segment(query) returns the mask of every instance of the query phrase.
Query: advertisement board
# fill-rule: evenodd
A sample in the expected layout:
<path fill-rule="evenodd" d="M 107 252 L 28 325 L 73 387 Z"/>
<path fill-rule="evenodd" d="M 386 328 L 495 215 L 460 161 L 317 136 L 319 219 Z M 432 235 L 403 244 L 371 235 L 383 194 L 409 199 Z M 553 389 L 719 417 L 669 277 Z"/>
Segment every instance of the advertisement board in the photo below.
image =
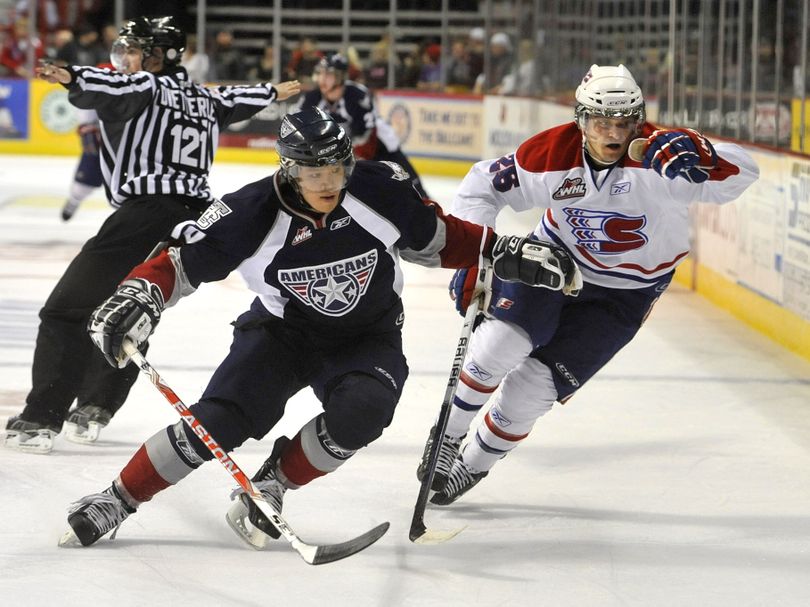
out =
<path fill-rule="evenodd" d="M 400 138 L 402 149 L 406 154 L 428 158 L 459 160 L 474 162 L 482 158 L 484 134 L 483 110 L 480 97 L 460 95 L 436 96 L 384 91 L 377 95 L 378 112 L 383 119 L 390 123 Z"/>

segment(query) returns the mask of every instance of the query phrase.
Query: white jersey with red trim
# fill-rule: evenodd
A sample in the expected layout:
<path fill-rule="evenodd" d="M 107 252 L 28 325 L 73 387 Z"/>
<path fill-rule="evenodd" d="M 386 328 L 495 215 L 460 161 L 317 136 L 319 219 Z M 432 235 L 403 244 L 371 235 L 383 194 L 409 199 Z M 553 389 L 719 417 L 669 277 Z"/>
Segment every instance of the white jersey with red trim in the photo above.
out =
<path fill-rule="evenodd" d="M 698 201 L 722 204 L 736 199 L 758 176 L 758 167 L 749 154 L 738 145 L 727 143 L 714 144 L 720 161 L 705 182 L 696 184 L 679 177 L 670 180 L 626 157 L 611 168 L 594 171 L 583 156 L 582 134 L 574 122 L 541 132 L 522 143 L 514 154 L 476 163 L 464 179 L 453 201 L 452 215 L 494 228 L 498 211 L 508 206 L 519 212 L 539 207 L 546 209 L 533 233 L 536 238 L 563 246 L 573 255 L 580 267 L 585 281 L 606 287 L 628 289 L 647 287 L 674 269 L 689 253 L 689 204 Z M 641 135 L 649 136 L 655 127 L 646 123 Z"/>

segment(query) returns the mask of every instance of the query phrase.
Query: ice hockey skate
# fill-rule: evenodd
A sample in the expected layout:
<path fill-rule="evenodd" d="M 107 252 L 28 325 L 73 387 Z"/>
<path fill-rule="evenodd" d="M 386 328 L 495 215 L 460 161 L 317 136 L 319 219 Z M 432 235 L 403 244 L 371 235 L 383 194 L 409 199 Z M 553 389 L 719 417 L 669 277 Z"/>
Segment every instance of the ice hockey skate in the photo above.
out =
<path fill-rule="evenodd" d="M 91 444 L 97 441 L 100 432 L 110 421 L 112 414 L 106 409 L 91 403 L 84 403 L 71 412 L 64 424 L 65 437 L 72 442 L 83 444 Z"/>
<path fill-rule="evenodd" d="M 232 492 L 231 499 L 236 500 L 226 514 L 226 520 L 233 530 L 247 543 L 255 549 L 260 550 L 265 548 L 270 538 L 277 540 L 280 536 L 280 532 L 259 509 L 241 487 Z M 275 443 L 271 454 L 251 480 L 264 498 L 277 512 L 281 512 L 283 504 L 283 499 L 286 488 L 277 477 L 277 467 L 280 456 L 283 449 L 290 440 L 286 437 L 280 437 Z"/>
<path fill-rule="evenodd" d="M 68 198 L 65 202 L 62 208 L 61 213 L 61 217 L 63 221 L 69 221 L 75 213 L 79 206 L 81 201 L 72 198 Z"/>
<path fill-rule="evenodd" d="M 488 471 L 477 471 L 473 468 L 467 465 L 463 460 L 463 456 L 460 456 L 454 461 L 447 479 L 447 483 L 441 492 L 436 493 L 431 499 L 431 503 L 438 505 L 448 505 L 452 503 L 471 489 L 479 482 L 488 475 Z"/>
<path fill-rule="evenodd" d="M 120 525 L 128 516 L 136 511 L 124 501 L 114 484 L 100 493 L 86 496 L 74 503 L 67 519 L 71 529 L 64 533 L 59 542 L 60 547 L 90 546 L 108 532 L 114 530 L 110 539 L 114 539 Z"/>
<path fill-rule="evenodd" d="M 26 453 L 45 454 L 50 453 L 53 447 L 54 438 L 60 433 L 61 428 L 54 425 L 28 421 L 23 419 L 19 416 L 11 416 L 7 422 L 4 443 L 5 447 L 15 449 Z"/>
<path fill-rule="evenodd" d="M 457 438 L 445 434 L 442 441 L 439 452 L 436 467 L 431 485 L 431 490 L 439 492 L 443 490 L 445 486 L 453 464 L 458 455 L 462 442 L 467 434 Z M 428 439 L 426 442 L 422 458 L 417 470 L 417 479 L 421 482 L 424 478 L 426 474 L 429 462 L 430 454 L 433 442 L 433 438 L 436 426 L 433 426 L 430 431 Z"/>

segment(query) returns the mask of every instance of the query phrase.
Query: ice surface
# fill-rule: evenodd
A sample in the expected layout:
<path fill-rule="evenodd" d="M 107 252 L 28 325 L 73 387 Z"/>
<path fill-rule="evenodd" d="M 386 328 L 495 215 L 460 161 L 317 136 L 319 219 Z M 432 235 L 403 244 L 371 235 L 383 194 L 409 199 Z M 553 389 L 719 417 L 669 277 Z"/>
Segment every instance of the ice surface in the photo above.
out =
<path fill-rule="evenodd" d="M 416 546 L 406 537 L 418 488 L 415 472 L 426 435 L 439 408 L 461 323 L 445 294 L 450 272 L 405 264 L 406 349 L 412 371 L 393 424 L 380 439 L 335 473 L 286 496 L 285 515 L 301 536 L 310 541 L 342 541 L 385 520 L 392 521 L 389 533 L 365 552 L 336 564 L 309 567 L 281 540 L 264 554 L 245 547 L 224 522 L 232 480 L 216 462 L 209 463 L 127 520 L 114 541 L 105 538 L 90 549 L 57 549 L 69 502 L 106 487 L 142 442 L 177 416 L 143 377 L 96 446 L 74 445 L 58 437 L 55 452 L 45 457 L 0 449 L 0 604 L 5 605 L 129 605 L 444 606 L 574 605 L 578 606 L 807 605 L 810 579 L 810 366 L 677 285 L 663 297 L 641 334 L 575 397 L 539 421 L 533 434 L 466 497 L 450 508 L 428 508 L 426 522 L 435 528 L 469 527 L 452 541 L 438 546 Z M 58 216 L 75 165 L 73 158 L 0 157 L 0 425 L 21 409 L 30 384 L 30 366 L 40 307 L 69 260 L 107 215 L 101 191 L 66 224 Z M 150 361 L 188 405 L 195 401 L 230 343 L 230 322 L 251 300 L 238 275 L 205 287 L 166 313 L 150 348 Z M 292 433 L 319 409 L 309 391 L 295 396 L 279 429 L 261 442 L 250 441 L 233 456 L 251 474 L 268 454 L 276 433 Z M 222 194 L 268 173 L 273 167 L 218 164 L 211 177 L 215 193 Z M 428 188 L 442 203 L 449 202 L 456 180 L 427 177 Z M 503 217 L 501 232 L 528 233 L 535 216 Z"/>

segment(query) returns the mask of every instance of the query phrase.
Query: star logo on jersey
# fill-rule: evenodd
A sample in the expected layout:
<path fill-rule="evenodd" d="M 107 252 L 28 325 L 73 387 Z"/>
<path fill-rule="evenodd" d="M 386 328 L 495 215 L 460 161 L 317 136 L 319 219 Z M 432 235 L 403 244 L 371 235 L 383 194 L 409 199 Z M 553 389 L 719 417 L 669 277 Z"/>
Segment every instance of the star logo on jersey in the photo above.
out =
<path fill-rule="evenodd" d="M 355 308 L 360 299 L 366 292 L 378 260 L 377 250 L 371 250 L 358 256 L 321 265 L 278 271 L 279 282 L 296 297 L 299 301 L 325 315 L 334 317 L 343 316 Z"/>
<path fill-rule="evenodd" d="M 564 209 L 566 220 L 579 246 L 591 252 L 607 255 L 620 254 L 641 248 L 648 242 L 648 237 L 641 231 L 646 225 L 646 216 L 632 216 L 614 212 L 602 211 L 594 211 L 585 209 L 568 207 Z"/>

